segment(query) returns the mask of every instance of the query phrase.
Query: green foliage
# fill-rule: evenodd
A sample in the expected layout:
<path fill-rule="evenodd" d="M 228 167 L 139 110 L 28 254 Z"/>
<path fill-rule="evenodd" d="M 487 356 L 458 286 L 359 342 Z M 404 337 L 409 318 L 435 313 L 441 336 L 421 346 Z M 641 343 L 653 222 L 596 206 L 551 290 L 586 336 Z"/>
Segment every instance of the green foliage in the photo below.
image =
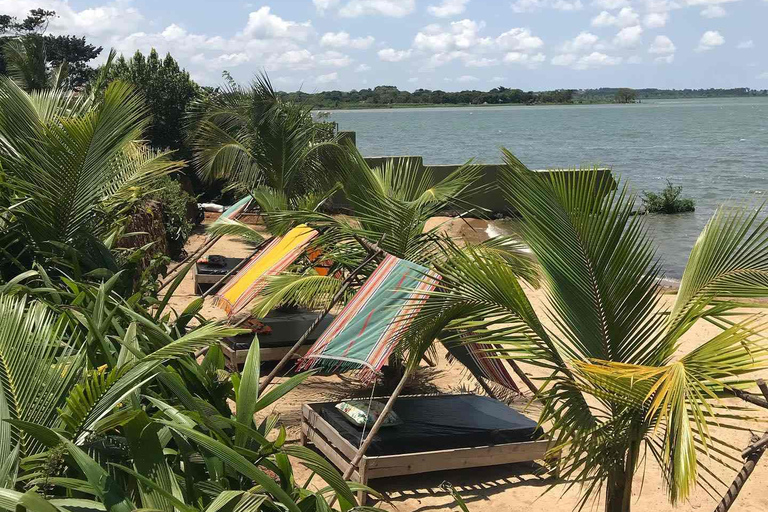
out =
<path fill-rule="evenodd" d="M 635 103 L 637 94 L 633 89 L 627 88 L 619 88 L 616 92 L 614 99 L 615 103 Z"/>
<path fill-rule="evenodd" d="M 177 150 L 177 157 L 186 159 L 190 157 L 190 152 L 185 144 L 184 121 L 185 113 L 193 101 L 201 97 L 201 89 L 190 77 L 188 72 L 181 68 L 176 60 L 168 53 L 163 59 L 153 48 L 146 57 L 138 50 L 129 60 L 121 56 L 109 67 L 108 80 L 118 80 L 132 84 L 142 95 L 152 116 L 151 121 L 147 128 L 146 136 L 151 146 L 157 150 Z"/>
<path fill-rule="evenodd" d="M 698 471 L 703 463 L 721 463 L 735 473 L 741 467 L 740 450 L 713 435 L 710 427 L 743 428 L 735 422 L 751 419 L 746 409 L 728 408 L 718 400 L 725 390 L 746 386 L 745 375 L 766 368 L 766 345 L 760 332 L 764 325 L 756 316 L 738 321 L 732 317 L 742 297 L 768 297 L 768 224 L 757 210 L 723 209 L 715 215 L 697 241 L 686 268 L 675 304 L 671 310 L 662 302 L 661 271 L 642 216 L 633 215 L 636 200 L 626 186 L 616 188 L 597 171 L 582 171 L 574 176 L 563 173 L 540 174 L 530 171 L 510 153 L 505 152 L 506 168 L 501 187 L 511 204 L 521 214 L 523 238 L 537 259 L 546 296 L 546 318 L 557 329 L 547 329 L 525 294 L 518 269 L 480 247 L 450 248 L 450 257 L 437 265 L 443 289 L 433 292 L 414 324 L 412 352 L 411 365 L 439 333 L 443 340 L 502 344 L 505 357 L 521 358 L 547 372 L 538 397 L 544 404 L 540 422 L 550 427 L 551 448 L 561 452 L 557 467 L 562 478 L 582 484 L 582 506 L 604 494 L 607 511 L 629 511 L 632 501 L 632 482 L 645 454 L 653 457 L 661 469 L 671 503 L 685 501 L 698 481 L 715 490 L 711 473 Z M 682 336 L 700 319 L 719 325 L 721 331 L 688 353 L 678 355 Z"/>
<path fill-rule="evenodd" d="M 66 76 L 62 80 L 62 85 L 71 89 L 80 89 L 90 80 L 94 73 L 93 69 L 87 64 L 101 53 L 102 48 L 87 43 L 84 37 L 79 37 L 68 35 L 55 35 L 45 34 L 49 20 L 56 15 L 55 11 L 50 11 L 42 9 L 33 9 L 23 21 L 8 15 L 0 15 L 0 47 L 5 47 L 7 43 L 15 37 L 21 37 L 31 45 L 39 47 L 42 51 L 43 60 L 40 68 L 50 70 L 64 66 L 67 70 Z M 0 53 L 0 75 L 9 74 L 9 63 L 4 51 Z M 40 87 L 29 87 L 32 89 Z"/>
<path fill-rule="evenodd" d="M 106 90 L 101 100 L 57 89 L 26 93 L 8 78 L 0 78 L 0 134 L 4 141 L 0 154 L 1 177 L 5 187 L 0 189 L 0 206 L 4 222 L 0 235 L 4 242 L 5 257 L 0 269 L 7 276 L 29 269 L 35 264 L 43 264 L 48 270 L 58 269 L 76 277 L 94 269 L 105 268 L 110 272 L 118 270 L 114 255 L 109 251 L 121 234 L 127 213 L 148 190 L 154 180 L 178 169 L 179 164 L 168 159 L 166 154 L 153 152 L 138 141 L 148 121 L 141 97 L 127 84 L 115 82 Z"/>
<path fill-rule="evenodd" d="M 188 219 L 188 213 L 191 207 L 196 207 L 196 200 L 186 192 L 178 181 L 168 176 L 164 176 L 153 185 L 154 190 L 149 194 L 149 198 L 159 202 L 162 206 L 163 216 L 163 222 L 166 232 L 167 243 L 171 258 L 175 259 L 180 255 L 189 236 L 194 226 Z"/>
<path fill-rule="evenodd" d="M 667 186 L 662 190 L 660 194 L 644 191 L 642 201 L 644 208 L 647 213 L 657 213 L 670 214 L 687 212 L 691 212 L 695 210 L 695 204 L 694 200 L 690 198 L 680 197 L 682 193 L 682 186 L 674 186 L 671 181 L 667 178 Z"/>

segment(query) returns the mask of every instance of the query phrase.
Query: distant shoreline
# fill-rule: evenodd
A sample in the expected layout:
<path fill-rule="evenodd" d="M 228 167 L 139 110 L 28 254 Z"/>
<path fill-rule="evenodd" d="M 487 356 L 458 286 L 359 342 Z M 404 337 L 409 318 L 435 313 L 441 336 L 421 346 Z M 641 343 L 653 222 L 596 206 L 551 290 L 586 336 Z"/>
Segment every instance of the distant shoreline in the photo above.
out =
<path fill-rule="evenodd" d="M 485 103 L 481 104 L 465 103 L 458 104 L 454 103 L 404 103 L 382 104 L 357 104 L 334 106 L 319 106 L 313 107 L 313 111 L 359 110 L 369 110 L 402 109 L 411 108 L 415 109 L 424 108 L 474 108 L 497 107 L 519 107 L 562 106 L 607 105 L 622 106 L 669 100 L 690 100 L 713 99 L 757 98 L 761 96 L 723 96 L 709 97 L 705 96 L 695 97 L 644 98 L 634 102 L 623 103 L 612 101 L 591 101 L 573 102 L 521 103 L 509 103 L 495 104 Z"/>

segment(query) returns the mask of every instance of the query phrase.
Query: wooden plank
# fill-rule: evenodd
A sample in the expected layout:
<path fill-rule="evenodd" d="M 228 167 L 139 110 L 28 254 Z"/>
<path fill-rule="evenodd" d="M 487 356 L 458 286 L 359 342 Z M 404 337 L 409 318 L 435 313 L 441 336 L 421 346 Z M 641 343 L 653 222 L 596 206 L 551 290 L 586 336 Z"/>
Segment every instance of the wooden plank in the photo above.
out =
<path fill-rule="evenodd" d="M 308 441 L 314 444 L 317 449 L 326 457 L 341 471 L 346 471 L 350 468 L 349 459 L 345 455 L 335 448 L 329 441 L 325 439 L 319 431 L 313 429 L 306 423 L 302 422 L 302 429 Z M 360 475 L 356 469 L 350 478 L 354 481 L 360 482 Z"/>
<path fill-rule="evenodd" d="M 370 456 L 367 461 L 367 478 L 371 479 L 436 471 L 490 466 L 521 462 L 528 462 L 543 458 L 547 450 L 547 441 L 534 441 L 490 446 L 474 447 L 399 455 L 393 455 L 376 457 Z"/>
<path fill-rule="evenodd" d="M 247 357 L 248 350 L 234 350 L 226 343 L 222 343 L 222 350 L 225 356 L 230 362 L 231 365 L 235 366 L 244 364 Z M 280 361 L 290 349 L 290 347 L 277 347 L 275 348 L 261 348 L 260 353 L 260 358 L 262 362 L 267 361 Z M 304 356 L 311 346 L 302 346 L 296 355 L 296 358 Z"/>
<path fill-rule="evenodd" d="M 318 431 L 322 436 L 335 446 L 347 457 L 347 461 L 351 460 L 356 455 L 357 449 L 347 440 L 339 434 L 337 430 L 333 427 L 310 407 L 305 404 L 302 410 L 304 418 L 301 422 L 307 424 L 308 428 Z"/>

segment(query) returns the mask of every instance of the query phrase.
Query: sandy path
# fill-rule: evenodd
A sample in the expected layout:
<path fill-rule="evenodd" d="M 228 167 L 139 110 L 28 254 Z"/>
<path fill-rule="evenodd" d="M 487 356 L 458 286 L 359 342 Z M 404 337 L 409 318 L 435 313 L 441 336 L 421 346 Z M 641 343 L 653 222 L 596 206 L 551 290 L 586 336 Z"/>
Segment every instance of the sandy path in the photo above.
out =
<path fill-rule="evenodd" d="M 450 497 L 440 487 L 441 482 L 448 481 L 461 493 L 472 511 L 563 510 L 572 510 L 579 497 L 577 489 L 566 493 L 566 484 L 560 481 L 547 494 L 542 493 L 554 482 L 534 464 L 515 464 L 488 468 L 450 471 L 378 480 L 370 483 L 374 488 L 388 494 L 391 504 L 379 504 L 383 509 L 404 512 L 424 512 L 438 510 L 458 510 Z M 332 400 L 351 396 L 370 396 L 370 389 L 365 389 L 346 376 L 312 378 L 276 404 L 272 412 L 278 413 L 289 434 L 289 442 L 298 441 L 300 408 L 303 403 Z M 701 489 L 697 490 L 688 502 L 674 508 L 668 503 L 658 467 L 650 456 L 645 465 L 644 482 L 642 467 L 634 486 L 634 510 L 660 512 L 675 510 L 713 510 L 717 503 Z M 418 390 L 423 391 L 425 382 L 443 393 L 476 388 L 475 383 L 465 377 L 459 366 L 447 364 L 441 354 L 437 368 L 424 368 L 417 374 Z M 768 511 L 768 457 L 762 460 L 731 510 L 735 512 Z M 701 323 L 685 334 L 679 353 L 685 353 L 718 333 L 718 329 L 708 323 Z M 471 220 L 467 223 L 455 220 L 446 226 L 451 235 L 480 240 L 484 238 L 484 221 Z M 227 239 L 219 242 L 211 253 L 245 257 L 251 250 L 238 241 Z M 714 432 L 717 437 L 741 448 L 749 444 L 750 432 L 719 428 Z M 191 272 L 170 303 L 181 310 L 194 297 Z M 529 297 L 542 318 L 546 318 L 543 309 L 544 293 L 530 289 Z M 735 473 L 713 463 L 710 467 L 729 485 Z M 207 303 L 202 313 L 209 318 L 221 318 L 223 313 Z M 309 475 L 309 470 L 297 466 L 297 480 L 303 482 Z M 189 242 L 190 250 L 202 243 L 203 235 L 194 235 Z M 768 427 L 763 424 L 751 424 L 747 426 L 759 434 Z M 537 369 L 525 368 L 532 376 L 541 376 Z M 536 408 L 530 408 L 525 414 L 536 418 Z M 734 399 L 725 402 L 734 405 L 743 405 L 741 401 Z M 513 404 L 519 409 L 524 404 Z"/>

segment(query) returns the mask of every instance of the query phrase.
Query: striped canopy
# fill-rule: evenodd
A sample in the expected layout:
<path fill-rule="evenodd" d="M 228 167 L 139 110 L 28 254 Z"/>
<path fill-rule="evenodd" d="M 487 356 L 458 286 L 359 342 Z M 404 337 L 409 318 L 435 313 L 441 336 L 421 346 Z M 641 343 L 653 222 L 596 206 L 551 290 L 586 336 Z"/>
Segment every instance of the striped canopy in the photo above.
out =
<path fill-rule="evenodd" d="M 444 343 L 450 355 L 461 363 L 476 377 L 481 377 L 501 387 L 503 391 L 519 394 L 520 390 L 508 370 L 507 366 L 501 358 L 494 357 L 498 347 L 491 344 L 467 343 Z"/>
<path fill-rule="evenodd" d="M 437 283 L 440 277 L 424 267 L 388 254 L 365 283 L 338 315 L 299 363 L 299 369 L 319 367 L 328 372 L 339 372 L 358 368 L 360 379 L 372 380 L 385 364 L 395 346 L 399 336 L 417 314 L 427 296 Z"/>
<path fill-rule="evenodd" d="M 243 198 L 227 209 L 219 216 L 219 219 L 236 219 L 245 209 L 248 205 L 252 199 L 252 195 L 248 195 Z M 208 239 L 210 239 L 212 235 L 208 235 Z"/>
<path fill-rule="evenodd" d="M 279 274 L 298 258 L 306 249 L 311 240 L 317 236 L 318 232 L 305 225 L 300 225 L 290 231 L 282 237 L 276 237 L 271 241 L 242 268 L 214 297 L 214 303 L 225 310 L 231 316 L 241 312 L 258 294 L 267 284 L 267 277 Z"/>

